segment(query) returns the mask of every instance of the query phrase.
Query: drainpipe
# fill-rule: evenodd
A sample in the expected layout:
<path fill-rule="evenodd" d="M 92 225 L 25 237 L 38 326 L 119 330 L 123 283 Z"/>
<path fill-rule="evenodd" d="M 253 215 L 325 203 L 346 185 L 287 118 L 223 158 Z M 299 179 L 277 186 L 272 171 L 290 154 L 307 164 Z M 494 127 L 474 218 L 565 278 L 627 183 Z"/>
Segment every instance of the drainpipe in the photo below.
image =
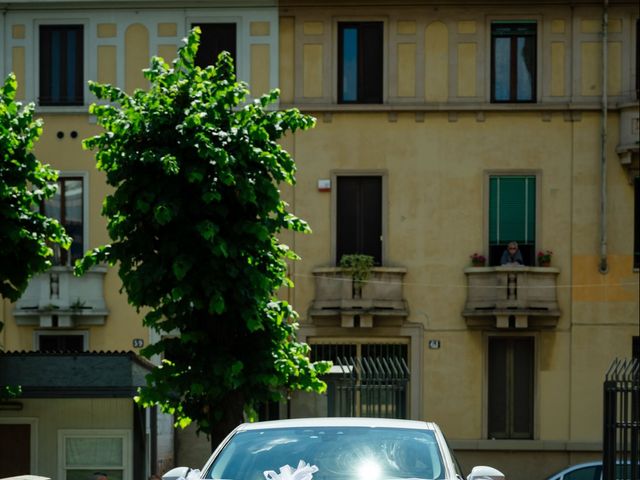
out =
<path fill-rule="evenodd" d="M 607 129 L 608 99 L 607 95 L 608 83 L 608 0 L 603 0 L 602 37 L 602 98 L 601 121 L 601 185 L 600 208 L 600 253 L 599 272 L 604 275 L 608 272 L 607 249 L 607 219 L 606 215 L 607 207 L 607 173 L 606 169 L 607 151 Z"/>

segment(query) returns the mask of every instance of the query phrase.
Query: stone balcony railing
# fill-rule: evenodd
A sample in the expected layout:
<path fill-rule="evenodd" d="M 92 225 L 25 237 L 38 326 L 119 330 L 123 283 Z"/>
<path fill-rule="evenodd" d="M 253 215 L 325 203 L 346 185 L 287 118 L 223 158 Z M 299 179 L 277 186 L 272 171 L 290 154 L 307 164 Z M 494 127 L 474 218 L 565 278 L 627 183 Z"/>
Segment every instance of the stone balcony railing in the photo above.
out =
<path fill-rule="evenodd" d="M 557 298 L 557 277 L 560 269 L 549 267 L 504 267 L 471 267 L 464 270 L 467 280 L 467 297 L 465 307 L 462 313 L 469 327 L 483 327 L 494 326 L 498 328 L 548 328 L 556 326 L 560 313 Z"/>
<path fill-rule="evenodd" d="M 403 296 L 403 280 L 407 268 L 391 267 L 374 267 L 369 276 L 362 286 L 355 285 L 350 275 L 346 273 L 339 267 L 316 268 L 313 272 L 315 279 L 315 295 L 310 312 L 310 317 L 339 317 L 343 327 L 373 327 L 375 317 L 406 317 L 408 313 L 407 304 Z"/>
<path fill-rule="evenodd" d="M 46 272 L 33 277 L 23 295 L 16 303 L 13 314 L 18 325 L 36 325 L 40 327 L 50 327 L 69 328 L 79 325 L 103 325 L 108 312 L 105 304 L 104 293 L 104 279 L 107 269 L 103 266 L 96 266 L 80 277 L 73 276 L 73 267 L 63 266 L 55 266 Z"/>

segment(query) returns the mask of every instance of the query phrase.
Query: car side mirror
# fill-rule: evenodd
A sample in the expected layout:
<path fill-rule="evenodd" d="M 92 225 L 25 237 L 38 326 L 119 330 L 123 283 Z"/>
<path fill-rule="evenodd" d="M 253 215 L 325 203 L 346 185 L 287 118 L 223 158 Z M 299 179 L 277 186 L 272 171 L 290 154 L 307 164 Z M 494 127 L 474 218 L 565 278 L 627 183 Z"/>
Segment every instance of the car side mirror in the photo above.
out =
<path fill-rule="evenodd" d="M 477 466 L 472 469 L 471 473 L 467 476 L 467 480 L 505 480 L 505 475 L 501 472 L 494 468 L 487 466 Z"/>
<path fill-rule="evenodd" d="M 176 480 L 181 477 L 186 478 L 191 470 L 189 467 L 177 467 L 168 471 L 162 476 L 162 480 Z"/>

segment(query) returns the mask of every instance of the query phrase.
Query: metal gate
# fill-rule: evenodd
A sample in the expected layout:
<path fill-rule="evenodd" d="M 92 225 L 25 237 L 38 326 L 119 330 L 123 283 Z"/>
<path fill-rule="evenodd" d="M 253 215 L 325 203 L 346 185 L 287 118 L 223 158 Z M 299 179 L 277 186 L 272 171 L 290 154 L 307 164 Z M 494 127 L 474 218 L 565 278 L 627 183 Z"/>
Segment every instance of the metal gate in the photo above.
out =
<path fill-rule="evenodd" d="M 407 364 L 403 358 L 395 357 L 364 357 L 360 358 L 346 357 L 337 357 L 333 367 L 334 377 L 328 381 L 328 416 L 351 416 L 393 418 L 407 418 L 407 386 L 410 374 Z"/>
<path fill-rule="evenodd" d="M 604 385 L 604 427 L 603 450 L 603 480 L 640 480 L 640 363 L 638 359 L 626 360 L 616 359 L 611 365 L 606 375 Z"/>

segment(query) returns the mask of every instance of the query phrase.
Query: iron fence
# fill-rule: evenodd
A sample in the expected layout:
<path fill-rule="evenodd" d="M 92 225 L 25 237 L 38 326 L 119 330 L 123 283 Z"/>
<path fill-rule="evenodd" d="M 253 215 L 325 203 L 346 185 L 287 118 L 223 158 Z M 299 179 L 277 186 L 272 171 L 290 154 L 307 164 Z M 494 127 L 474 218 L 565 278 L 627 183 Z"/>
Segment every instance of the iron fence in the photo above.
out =
<path fill-rule="evenodd" d="M 329 411 L 329 416 L 352 416 L 394 418 L 407 418 L 407 385 L 409 381 L 410 373 L 405 359 L 397 357 L 339 357 L 334 360 L 333 378 L 328 381 Z"/>
<path fill-rule="evenodd" d="M 616 359 L 611 365 L 605 377 L 604 388 L 603 480 L 640 480 L 640 362 L 636 359 Z"/>

